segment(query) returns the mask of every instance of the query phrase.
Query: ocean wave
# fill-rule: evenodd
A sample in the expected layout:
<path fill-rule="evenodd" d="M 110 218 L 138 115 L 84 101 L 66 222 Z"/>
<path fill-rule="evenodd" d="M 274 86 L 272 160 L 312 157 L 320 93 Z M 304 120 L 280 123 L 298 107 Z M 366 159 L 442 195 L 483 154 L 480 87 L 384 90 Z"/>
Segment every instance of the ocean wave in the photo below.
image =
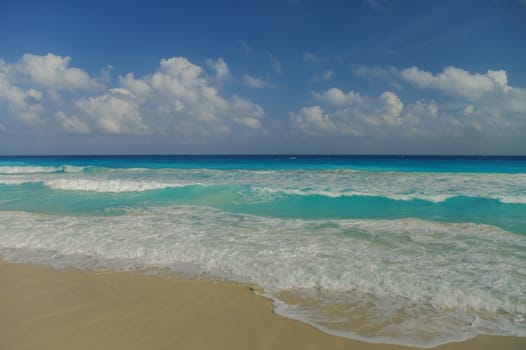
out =
<path fill-rule="evenodd" d="M 317 196 L 334 198 L 349 197 L 380 197 L 393 200 L 407 201 L 418 200 L 426 201 L 434 203 L 440 203 L 452 198 L 459 197 L 458 195 L 452 194 L 439 194 L 431 195 L 415 193 L 413 194 L 396 194 L 398 193 L 387 194 L 375 192 L 369 193 L 362 191 L 356 191 L 344 189 L 335 190 L 327 189 L 289 189 L 264 187 L 262 188 L 257 188 L 254 190 L 263 196 L 267 194 L 280 195 L 307 196 Z M 515 203 L 512 201 L 523 200 L 526 202 L 526 198 L 506 197 L 509 203 Z"/>
<path fill-rule="evenodd" d="M 57 173 L 75 173 L 84 171 L 88 167 L 80 166 L 67 165 L 53 166 L 41 166 L 19 165 L 12 165 L 10 166 L 0 166 L 0 174 L 9 174 L 7 175 L 22 174 Z"/>
<path fill-rule="evenodd" d="M 327 189 L 307 188 L 301 189 L 285 188 L 257 187 L 252 190 L 263 199 L 274 198 L 288 196 L 299 196 L 303 197 L 314 196 L 333 198 L 354 197 L 375 197 L 398 201 L 408 201 L 419 200 L 432 203 L 442 203 L 448 200 L 456 198 L 477 198 L 482 199 L 497 200 L 502 203 L 509 204 L 526 204 L 526 195 L 515 195 L 481 194 L 474 196 L 468 195 L 461 193 L 439 194 L 413 193 L 408 194 L 400 193 L 386 193 L 373 188 L 370 192 L 345 189 Z"/>
<path fill-rule="evenodd" d="M 63 171 L 63 166 L 0 166 L 0 174 L 23 174 L 46 173 L 52 173 L 56 172 Z"/>
<path fill-rule="evenodd" d="M 0 185 L 22 185 L 28 183 L 37 183 L 42 181 L 37 180 L 33 180 L 25 178 L 15 177 L 4 176 L 0 176 Z"/>
<path fill-rule="evenodd" d="M 287 188 L 262 186 L 244 186 L 218 183 L 214 184 L 184 180 L 179 182 L 172 181 L 157 181 L 145 179 L 144 180 L 100 178 L 60 178 L 20 176 L 14 175 L 2 175 L 0 179 L 0 184 L 7 185 L 22 185 L 28 183 L 41 183 L 53 190 L 86 191 L 104 193 L 137 192 L 185 187 L 191 186 L 200 187 L 208 187 L 211 194 L 220 186 L 223 191 L 229 187 L 233 194 L 240 194 L 249 202 L 266 202 L 289 197 L 306 197 L 345 198 L 368 197 L 383 198 L 396 201 L 411 201 L 418 200 L 438 204 L 457 198 L 472 198 L 496 200 L 504 204 L 526 204 L 526 194 L 519 194 L 477 193 L 469 191 L 458 191 L 450 193 L 397 193 L 393 191 L 384 191 L 380 188 L 374 188 L 357 190 L 342 188 Z"/>
<path fill-rule="evenodd" d="M 172 183 L 162 183 L 151 181 L 110 180 L 73 179 L 54 179 L 52 180 L 47 180 L 43 181 L 44 185 L 52 189 L 58 190 L 81 191 L 85 191 L 109 193 L 130 192 L 139 192 L 180 187 L 183 185 Z"/>
<path fill-rule="evenodd" d="M 229 213 L 208 208 L 188 206 L 177 206 L 135 210 L 129 209 L 125 215 L 110 217 L 40 215 L 21 212 L 0 212 L 0 256 L 29 262 L 36 257 L 42 262 L 58 265 L 91 268 L 95 265 L 118 266 L 135 269 L 173 269 L 175 273 L 182 267 L 194 266 L 196 273 L 259 284 L 270 295 L 284 303 L 278 311 L 284 315 L 300 319 L 344 336 L 411 345 L 428 346 L 481 334 L 493 334 L 526 336 L 526 296 L 525 241 L 523 236 L 512 234 L 490 225 L 442 223 L 413 219 L 383 220 L 316 220 L 280 219 Z M 368 329 L 359 328 L 364 322 L 352 323 L 355 314 L 365 315 Z"/>

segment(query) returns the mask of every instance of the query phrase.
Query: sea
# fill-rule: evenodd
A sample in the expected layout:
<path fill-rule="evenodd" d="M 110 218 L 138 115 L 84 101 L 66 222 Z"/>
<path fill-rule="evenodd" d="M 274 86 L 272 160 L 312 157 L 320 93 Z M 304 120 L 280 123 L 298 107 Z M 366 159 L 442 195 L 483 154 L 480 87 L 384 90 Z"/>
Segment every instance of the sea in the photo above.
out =
<path fill-rule="evenodd" d="M 101 268 L 171 276 L 187 275 L 198 278 L 228 280 L 256 285 L 259 294 L 272 299 L 277 314 L 307 323 L 327 333 L 365 341 L 426 347 L 468 339 L 480 335 L 526 336 L 526 157 L 408 156 L 316 156 L 280 155 L 276 156 L 84 156 L 0 157 L 0 258 L 9 261 L 41 264 L 55 267 L 94 270 Z"/>

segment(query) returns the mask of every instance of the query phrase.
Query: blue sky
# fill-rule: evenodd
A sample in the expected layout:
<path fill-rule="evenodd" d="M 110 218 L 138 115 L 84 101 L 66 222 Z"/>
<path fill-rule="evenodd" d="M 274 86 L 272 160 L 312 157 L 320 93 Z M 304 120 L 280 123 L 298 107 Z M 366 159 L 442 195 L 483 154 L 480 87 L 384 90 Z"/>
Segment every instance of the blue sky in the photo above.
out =
<path fill-rule="evenodd" d="M 526 0 L 431 1 L 387 0 L 329 1 L 110 1 L 24 1 L 0 0 L 0 154 L 236 153 L 453 154 L 526 154 Z"/>

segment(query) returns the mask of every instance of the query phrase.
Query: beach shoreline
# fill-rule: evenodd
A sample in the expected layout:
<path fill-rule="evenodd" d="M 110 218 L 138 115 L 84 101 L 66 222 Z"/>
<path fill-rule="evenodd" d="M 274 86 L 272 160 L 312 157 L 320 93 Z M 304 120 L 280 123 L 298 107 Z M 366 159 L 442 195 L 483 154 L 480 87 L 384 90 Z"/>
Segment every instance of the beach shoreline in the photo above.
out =
<path fill-rule="evenodd" d="M 13 349 L 156 349 L 337 349 L 412 349 L 404 346 L 366 343 L 325 334 L 309 325 L 273 314 L 271 300 L 256 295 L 250 285 L 245 284 L 178 277 L 170 278 L 126 272 L 116 272 L 107 270 L 89 271 L 70 269 L 59 270 L 43 266 L 0 261 L 0 348 L 8 350 Z M 526 345 L 526 338 L 483 336 L 459 343 L 451 343 L 440 346 L 435 349 L 493 349 L 497 347 L 509 349 L 523 349 Z"/>

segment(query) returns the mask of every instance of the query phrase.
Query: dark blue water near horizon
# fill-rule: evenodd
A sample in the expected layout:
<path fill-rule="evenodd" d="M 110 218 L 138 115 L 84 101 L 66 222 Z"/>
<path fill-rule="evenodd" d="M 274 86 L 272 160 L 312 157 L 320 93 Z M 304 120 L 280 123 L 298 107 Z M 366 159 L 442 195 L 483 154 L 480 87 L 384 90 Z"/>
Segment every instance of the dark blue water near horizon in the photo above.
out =
<path fill-rule="evenodd" d="M 182 169 L 197 168 L 222 169 L 226 170 L 239 169 L 259 170 L 272 169 L 349 169 L 375 171 L 436 172 L 451 172 L 526 173 L 526 156 L 458 156 L 446 155 L 442 156 L 434 155 L 429 156 L 421 155 L 61 155 L 59 156 L 0 156 L 0 164 L 35 164 L 57 166 L 68 164 L 79 166 L 95 166 L 121 168 L 140 167 L 153 168 L 178 168 Z"/>

